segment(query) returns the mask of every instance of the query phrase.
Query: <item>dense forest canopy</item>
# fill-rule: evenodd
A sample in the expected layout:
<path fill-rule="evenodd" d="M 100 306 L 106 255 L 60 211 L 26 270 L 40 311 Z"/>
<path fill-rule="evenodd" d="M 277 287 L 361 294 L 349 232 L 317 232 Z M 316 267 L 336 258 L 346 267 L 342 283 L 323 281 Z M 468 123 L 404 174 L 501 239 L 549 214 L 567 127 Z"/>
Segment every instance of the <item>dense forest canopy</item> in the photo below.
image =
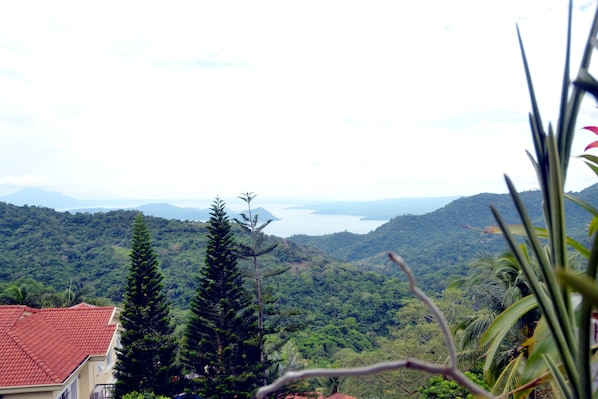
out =
<path fill-rule="evenodd" d="M 294 337 L 297 347 L 310 359 L 326 358 L 340 349 L 346 348 L 359 352 L 380 346 L 376 337 L 389 337 L 397 322 L 395 314 L 404 304 L 407 291 L 402 274 L 390 266 L 385 253 L 390 250 L 402 255 L 413 268 L 421 287 L 435 295 L 440 294 L 454 276 L 466 274 L 470 263 L 486 253 L 499 253 L 505 250 L 502 236 L 482 233 L 471 228 L 483 229 L 494 224 L 487 206 L 490 202 L 503 210 L 510 222 L 517 223 L 506 195 L 482 194 L 456 200 L 436 211 L 420 216 L 410 215 L 397 217 L 369 234 L 341 233 L 318 237 L 296 236 L 286 239 L 266 235 L 266 243 L 277 243 L 277 247 L 260 261 L 264 269 L 290 267 L 288 272 L 272 278 L 267 284 L 279 299 L 277 305 L 291 313 L 298 311 L 298 318 L 310 333 L 300 332 Z M 121 305 L 130 250 L 131 228 L 136 212 L 121 210 L 95 214 L 59 212 L 43 207 L 21 206 L 0 203 L 0 292 L 20 286 L 41 298 L 45 286 L 46 303 L 40 300 L 35 304 L 55 306 L 69 303 L 63 299 L 57 299 L 56 293 L 69 292 L 68 297 Z M 174 220 L 145 216 L 164 277 L 165 291 L 181 324 L 197 284 L 197 279 L 205 254 L 207 228 L 205 223 Z M 567 217 L 572 227 L 572 235 L 583 242 L 587 235 L 583 215 L 575 205 L 567 204 Z M 538 212 L 541 208 L 537 192 L 525 192 L 523 196 L 530 210 Z M 593 186 L 577 194 L 581 198 L 593 203 L 597 197 L 598 186 Z M 235 234 L 241 242 L 249 238 L 240 228 L 235 228 Z M 251 266 L 245 259 L 239 263 L 249 276 Z"/>
<path fill-rule="evenodd" d="M 518 223 L 508 196 L 499 194 L 480 194 L 475 196 L 460 198 L 433 212 L 423 215 L 409 215 L 397 217 L 370 233 L 361 235 L 344 232 L 323 236 L 293 236 L 287 239 L 267 235 L 267 240 L 278 243 L 276 249 L 262 260 L 266 267 L 285 265 L 293 267 L 291 275 L 311 272 L 311 268 L 349 263 L 361 271 L 371 271 L 401 278 L 401 273 L 390 265 L 385 254 L 391 250 L 401 255 L 413 268 L 420 283 L 427 290 L 441 293 L 451 276 L 465 274 L 469 263 L 485 253 L 498 253 L 506 249 L 500 235 L 485 234 L 468 227 L 482 229 L 495 224 L 488 209 L 488 204 L 494 204 L 510 223 Z M 118 304 L 122 299 L 124 275 L 127 263 L 131 236 L 130 227 L 137 212 L 120 210 L 97 214 L 58 212 L 48 208 L 28 206 L 16 206 L 0 202 L 0 283 L 30 277 L 59 291 L 74 287 L 86 287 L 89 296 L 103 296 Z M 148 216 L 147 220 L 165 277 L 165 283 L 169 297 L 175 308 L 186 308 L 194 288 L 194 279 L 188 277 L 197 275 L 204 255 L 206 228 L 205 223 L 164 219 Z M 571 236 L 581 242 L 587 241 L 583 211 L 574 204 L 568 203 L 566 209 Z M 521 194 L 536 220 L 542 217 L 539 192 L 531 191 Z M 595 204 L 598 197 L 598 184 L 576 194 L 582 199 Z M 236 229 L 240 240 L 247 239 L 241 230 Z M 302 290 L 289 285 L 289 292 Z"/>
<path fill-rule="evenodd" d="M 497 225 L 489 209 L 489 203 L 501 211 L 509 224 L 520 224 L 511 199 L 507 194 L 495 194 L 483 193 L 474 196 L 460 198 L 433 212 L 422 215 L 407 215 L 395 217 L 369 234 L 361 235 L 344 232 L 321 236 L 296 235 L 289 238 L 294 242 L 317 247 L 332 255 L 337 259 L 355 264 L 362 270 L 370 270 L 393 276 L 401 276 L 401 272 L 387 260 L 386 251 L 392 251 L 400 255 L 412 266 L 420 285 L 427 290 L 437 292 L 442 291 L 452 276 L 464 274 L 469 263 L 486 253 L 500 253 L 507 248 L 502 236 L 481 232 L 488 227 Z M 587 233 L 587 216 L 582 208 L 571 202 L 565 202 L 565 208 L 569 235 L 587 246 L 589 239 Z M 531 218 L 540 225 L 542 216 L 541 197 L 539 191 L 528 191 L 521 194 L 523 200 L 530 212 Z M 575 195 L 580 198 L 594 205 L 598 205 L 598 185 L 593 185 Z"/>

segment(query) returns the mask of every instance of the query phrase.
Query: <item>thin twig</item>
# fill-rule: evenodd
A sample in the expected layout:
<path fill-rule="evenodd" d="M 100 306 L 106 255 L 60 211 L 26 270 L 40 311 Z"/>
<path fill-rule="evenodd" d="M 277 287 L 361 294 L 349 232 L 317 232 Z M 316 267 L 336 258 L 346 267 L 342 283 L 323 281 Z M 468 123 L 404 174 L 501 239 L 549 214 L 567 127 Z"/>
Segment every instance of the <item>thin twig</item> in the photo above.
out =
<path fill-rule="evenodd" d="M 290 372 L 287 373 L 269 385 L 263 387 L 258 390 L 256 396 L 259 399 L 264 398 L 267 394 L 275 391 L 281 388 L 285 385 L 296 380 L 309 378 L 322 377 L 350 377 L 371 375 L 402 368 L 406 368 L 425 371 L 437 374 L 452 375 L 451 368 L 441 365 L 432 364 L 416 359 L 404 359 L 404 360 L 380 362 L 369 366 L 342 368 L 319 368 Z"/>
<path fill-rule="evenodd" d="M 457 357 L 455 345 L 447 322 L 443 314 L 433 300 L 428 297 L 423 291 L 418 288 L 415 282 L 415 278 L 410 268 L 401 257 L 391 252 L 389 254 L 389 258 L 402 269 L 408 278 L 409 290 L 423 302 L 432 312 L 442 332 L 449 354 L 449 367 L 453 368 L 456 367 L 457 361 Z"/>
<path fill-rule="evenodd" d="M 449 366 L 431 363 L 417 359 L 408 359 L 393 361 L 380 362 L 368 366 L 344 368 L 322 368 L 288 372 L 270 384 L 259 389 L 256 394 L 256 399 L 264 399 L 267 394 L 277 391 L 285 385 L 296 380 L 319 377 L 350 377 L 370 375 L 403 368 L 419 370 L 433 374 L 449 376 L 459 384 L 469 390 L 474 396 L 493 399 L 492 395 L 469 379 L 466 375 L 456 368 L 457 360 L 455 345 L 447 323 L 442 313 L 434 302 L 422 291 L 416 286 L 414 277 L 408 265 L 397 254 L 389 253 L 389 258 L 406 273 L 409 283 L 409 290 L 426 304 L 434 314 L 436 320 L 440 327 L 449 351 Z"/>

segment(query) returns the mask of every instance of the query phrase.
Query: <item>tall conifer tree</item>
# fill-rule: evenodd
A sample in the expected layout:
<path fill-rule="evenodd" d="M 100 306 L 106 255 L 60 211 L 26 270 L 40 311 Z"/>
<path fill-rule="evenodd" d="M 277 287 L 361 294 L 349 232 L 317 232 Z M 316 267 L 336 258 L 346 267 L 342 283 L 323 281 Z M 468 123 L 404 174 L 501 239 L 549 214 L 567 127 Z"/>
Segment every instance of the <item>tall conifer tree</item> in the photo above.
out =
<path fill-rule="evenodd" d="M 204 267 L 201 269 L 196 297 L 191 301 L 191 314 L 186 335 L 185 362 L 189 371 L 198 374 L 196 391 L 204 398 L 252 398 L 263 368 L 260 362 L 259 337 L 256 315 L 252 307 L 251 295 L 244 287 L 244 281 L 238 265 L 233 233 L 230 222 L 226 214 L 224 202 L 217 197 L 211 209 L 208 225 L 208 240 Z"/>
<path fill-rule="evenodd" d="M 173 327 L 170 316 L 170 306 L 163 291 L 162 277 L 156 255 L 151 245 L 150 233 L 143 217 L 140 213 L 135 219 L 133 226 L 132 248 L 130 256 L 131 262 L 125 290 L 124 303 L 121 320 L 124 331 L 121 335 L 121 347 L 118 351 L 116 370 L 116 394 L 118 398 L 129 392 L 153 392 L 160 395 L 170 395 L 175 388 L 172 382 L 177 373 L 174 366 L 177 346 L 177 342 L 173 335 Z"/>
<path fill-rule="evenodd" d="M 264 248 L 262 246 L 264 239 L 264 235 L 262 231 L 268 224 L 272 222 L 272 218 L 258 227 L 258 214 L 252 215 L 251 202 L 256 195 L 252 193 L 246 192 L 239 198 L 246 202 L 248 207 L 248 214 L 241 213 L 243 221 L 234 218 L 234 221 L 246 231 L 251 236 L 251 245 L 239 245 L 240 250 L 239 252 L 242 257 L 252 260 L 254 271 L 255 294 L 258 316 L 259 344 L 260 350 L 260 361 L 265 365 L 266 357 L 264 347 L 264 338 L 266 334 L 264 325 L 265 313 L 265 305 L 269 304 L 264 298 L 262 290 L 262 280 L 264 276 L 260 276 L 260 270 L 258 262 L 258 257 L 274 250 L 277 245 L 276 243 L 270 245 Z"/>
<path fill-rule="evenodd" d="M 234 219 L 235 223 L 243 229 L 249 236 L 250 240 L 249 245 L 239 244 L 238 253 L 241 259 L 250 260 L 253 268 L 254 291 L 255 295 L 255 304 L 257 311 L 259 336 L 260 358 L 265 372 L 261 380 L 261 386 L 268 383 L 266 374 L 276 367 L 270 358 L 272 354 L 282 348 L 289 337 L 288 333 L 297 330 L 303 326 L 291 317 L 300 314 L 295 311 L 288 311 L 282 312 L 276 305 L 278 299 L 273 293 L 272 287 L 264 284 L 265 280 L 271 277 L 277 276 L 288 271 L 291 267 L 268 267 L 264 270 L 258 262 L 258 258 L 271 252 L 277 247 L 277 243 L 273 242 L 268 243 L 263 231 L 274 219 L 270 219 L 258 224 L 259 214 L 252 209 L 252 201 L 257 195 L 251 192 L 247 192 L 238 197 L 247 203 L 247 213 L 240 213 L 241 219 Z M 268 335 L 277 335 L 278 339 L 270 342 L 267 351 L 265 343 Z"/>

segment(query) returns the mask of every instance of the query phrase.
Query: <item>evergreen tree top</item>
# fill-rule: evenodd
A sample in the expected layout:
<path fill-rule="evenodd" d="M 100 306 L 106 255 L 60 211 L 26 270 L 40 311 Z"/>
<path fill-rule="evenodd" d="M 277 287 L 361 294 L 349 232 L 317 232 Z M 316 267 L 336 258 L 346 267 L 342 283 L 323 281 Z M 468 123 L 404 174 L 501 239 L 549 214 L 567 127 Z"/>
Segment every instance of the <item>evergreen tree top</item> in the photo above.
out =
<path fill-rule="evenodd" d="M 130 322 L 135 329 L 140 324 L 160 331 L 167 326 L 162 325 L 168 317 L 169 307 L 167 298 L 163 291 L 163 276 L 159 269 L 159 262 L 151 244 L 151 236 L 142 214 L 137 214 L 133 224 L 132 248 L 130 255 L 131 262 L 125 290 L 123 316 L 123 327 L 128 330 Z"/>
<path fill-rule="evenodd" d="M 121 336 L 122 347 L 117 349 L 116 378 L 117 376 L 116 397 L 135 391 L 141 392 L 152 391 L 158 394 L 173 394 L 177 389 L 172 378 L 180 374 L 175 364 L 177 344 L 176 338 L 172 336 L 173 328 L 170 316 L 170 305 L 163 291 L 163 276 L 160 272 L 157 257 L 151 245 L 151 237 L 143 216 L 139 213 L 135 218 L 133 225 L 132 249 L 130 255 L 131 262 L 125 290 L 124 304 L 121 319 L 124 330 Z"/>
<path fill-rule="evenodd" d="M 211 217 L 208 222 L 208 239 L 204 266 L 201 270 L 196 296 L 191 302 L 190 317 L 186 333 L 185 348 L 183 357 L 188 370 L 201 376 L 197 381 L 197 391 L 203 398 L 251 398 L 257 386 L 258 377 L 262 371 L 259 354 L 257 320 L 249 292 L 244 287 L 243 277 L 238 265 L 232 226 L 226 214 L 224 202 L 217 197 L 211 209 Z"/>

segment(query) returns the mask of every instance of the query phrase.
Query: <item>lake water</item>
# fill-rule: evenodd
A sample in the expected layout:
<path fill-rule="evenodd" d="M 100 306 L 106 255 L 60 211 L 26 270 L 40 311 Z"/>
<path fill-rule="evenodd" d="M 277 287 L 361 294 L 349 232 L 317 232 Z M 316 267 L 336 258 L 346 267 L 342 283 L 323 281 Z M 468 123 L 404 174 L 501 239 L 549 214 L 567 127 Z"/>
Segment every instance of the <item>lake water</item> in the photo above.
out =
<path fill-rule="evenodd" d="M 281 237 L 288 237 L 296 234 L 317 235 L 322 235 L 336 233 L 345 231 L 358 234 L 365 234 L 375 229 L 388 221 L 381 220 L 361 220 L 361 218 L 356 216 L 340 215 L 325 215 L 315 214 L 312 210 L 292 208 L 292 205 L 266 204 L 259 205 L 267 210 L 273 215 L 282 220 L 275 220 L 268 226 L 264 229 L 264 233 Z M 246 210 L 241 208 L 237 209 L 231 206 L 231 209 L 242 212 Z"/>
<path fill-rule="evenodd" d="M 254 205 L 263 208 L 280 220 L 275 220 L 263 230 L 265 234 L 286 238 L 296 234 L 315 235 L 323 235 L 346 231 L 358 234 L 365 234 L 388 222 L 383 220 L 361 220 L 359 216 L 339 215 L 323 215 L 314 213 L 314 211 L 309 209 L 297 208 L 298 204 L 264 203 Z M 135 207 L 152 202 L 133 200 L 128 202 L 94 205 L 89 205 L 89 208 L 125 209 Z M 200 209 L 208 209 L 212 204 L 208 202 L 184 201 L 163 201 L 179 207 L 194 207 Z M 234 200 L 226 204 L 228 209 L 235 212 L 246 212 L 247 208 L 244 202 Z"/>

